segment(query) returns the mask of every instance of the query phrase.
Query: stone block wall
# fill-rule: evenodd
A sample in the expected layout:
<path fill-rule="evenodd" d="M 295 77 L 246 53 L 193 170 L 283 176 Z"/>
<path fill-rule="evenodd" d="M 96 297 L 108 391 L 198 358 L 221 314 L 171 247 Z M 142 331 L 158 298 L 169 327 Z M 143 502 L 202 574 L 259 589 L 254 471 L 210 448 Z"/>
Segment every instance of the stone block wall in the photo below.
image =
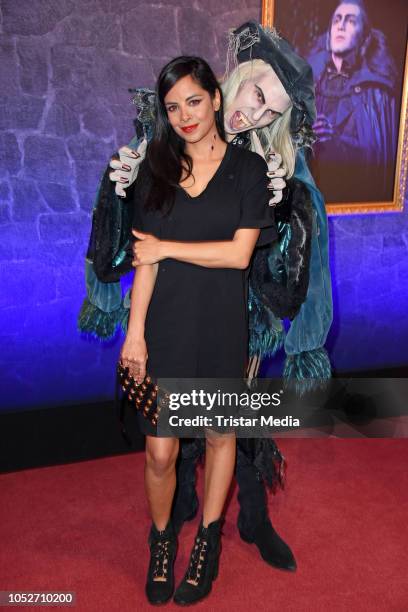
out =
<path fill-rule="evenodd" d="M 79 335 L 76 329 L 76 319 L 85 294 L 84 261 L 91 224 L 91 211 L 100 176 L 111 154 L 133 136 L 134 110 L 128 88 L 139 86 L 153 87 L 159 69 L 172 57 L 183 53 L 203 55 L 218 74 L 222 75 L 225 63 L 227 30 L 251 18 L 260 20 L 260 3 L 255 0 L 167 0 L 163 2 L 143 2 L 135 0 L 3 0 L 0 4 L 0 245 L 1 284 L 0 309 L 1 368 L 2 408 L 54 405 L 113 397 L 114 364 L 124 337 L 120 336 L 105 344 Z"/>

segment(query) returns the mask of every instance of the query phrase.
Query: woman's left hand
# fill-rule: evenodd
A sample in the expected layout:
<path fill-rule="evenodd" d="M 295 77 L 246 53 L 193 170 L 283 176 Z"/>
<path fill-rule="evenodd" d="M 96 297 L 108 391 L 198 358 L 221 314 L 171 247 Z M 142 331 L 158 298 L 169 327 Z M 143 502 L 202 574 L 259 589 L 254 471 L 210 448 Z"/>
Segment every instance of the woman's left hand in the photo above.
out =
<path fill-rule="evenodd" d="M 161 241 L 153 235 L 134 230 L 132 230 L 133 235 L 138 239 L 133 246 L 133 252 L 134 258 L 132 262 L 132 266 L 135 267 L 146 264 L 153 264 L 158 262 L 164 258 L 161 247 Z"/>

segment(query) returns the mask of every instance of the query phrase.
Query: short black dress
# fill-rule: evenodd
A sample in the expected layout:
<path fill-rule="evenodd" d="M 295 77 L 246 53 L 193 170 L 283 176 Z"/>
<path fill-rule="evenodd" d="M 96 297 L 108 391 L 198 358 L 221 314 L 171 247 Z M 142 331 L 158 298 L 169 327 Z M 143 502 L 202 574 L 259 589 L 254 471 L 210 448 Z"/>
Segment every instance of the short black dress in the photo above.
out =
<path fill-rule="evenodd" d="M 210 268 L 166 258 L 159 263 L 157 278 L 146 317 L 145 334 L 148 356 L 146 371 L 155 378 L 233 378 L 240 379 L 244 376 L 247 358 L 248 338 L 246 271 L 232 268 Z M 228 144 L 222 162 L 202 193 L 192 198 L 181 186 L 177 190 L 174 205 L 169 215 L 145 210 L 144 205 L 148 168 L 146 159 L 141 165 L 134 189 L 134 207 L 133 228 L 152 234 L 161 239 L 191 242 L 204 241 L 231 240 L 237 228 L 262 228 L 257 246 L 272 242 L 277 237 L 272 208 L 267 205 L 271 195 L 267 187 L 267 163 L 257 154 Z M 144 434 L 155 435 L 155 428 L 138 412 L 139 426 Z"/>

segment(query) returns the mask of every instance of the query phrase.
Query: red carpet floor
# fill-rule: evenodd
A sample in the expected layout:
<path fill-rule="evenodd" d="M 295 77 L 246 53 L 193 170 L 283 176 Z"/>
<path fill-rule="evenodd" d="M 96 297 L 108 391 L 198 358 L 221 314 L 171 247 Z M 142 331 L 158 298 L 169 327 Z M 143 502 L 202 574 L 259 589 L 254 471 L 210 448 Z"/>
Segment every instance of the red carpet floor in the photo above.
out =
<path fill-rule="evenodd" d="M 227 512 L 219 574 L 210 597 L 194 607 L 198 610 L 237 611 L 267 610 L 312 612 L 363 611 L 408 611 L 408 439 L 326 439 L 286 439 L 279 442 L 288 462 L 287 489 L 269 497 L 270 511 L 275 527 L 293 548 L 298 564 L 297 573 L 285 573 L 265 565 L 255 547 L 241 541 L 236 528 L 237 504 L 235 490 Z M 154 609 L 145 602 L 144 583 L 148 559 L 147 534 L 149 520 L 143 492 L 143 454 L 132 454 L 66 465 L 0 475 L 1 509 L 0 590 L 27 591 L 76 591 L 77 611 L 139 611 Z M 186 565 L 199 517 L 182 529 L 175 577 L 180 580 Z M 199 492 L 204 479 L 199 468 Z M 167 609 L 181 609 L 171 603 Z"/>

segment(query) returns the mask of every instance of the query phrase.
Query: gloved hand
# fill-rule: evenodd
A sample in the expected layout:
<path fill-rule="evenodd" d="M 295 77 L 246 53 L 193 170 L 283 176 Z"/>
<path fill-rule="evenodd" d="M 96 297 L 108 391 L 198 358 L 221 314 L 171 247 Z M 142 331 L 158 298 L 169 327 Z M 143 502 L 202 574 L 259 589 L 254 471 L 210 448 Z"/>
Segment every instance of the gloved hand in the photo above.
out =
<path fill-rule="evenodd" d="M 286 183 L 283 177 L 287 174 L 287 169 L 282 164 L 282 158 L 280 154 L 274 152 L 270 152 L 267 157 L 266 162 L 267 160 L 268 170 L 267 175 L 270 180 L 268 187 L 273 192 L 274 196 L 269 201 L 269 206 L 275 206 L 282 200 L 283 190 L 286 186 Z"/>
<path fill-rule="evenodd" d="M 115 157 L 111 159 L 109 165 L 114 171 L 109 174 L 110 180 L 116 183 L 115 186 L 115 191 L 118 196 L 122 197 L 126 197 L 125 189 L 132 185 L 137 176 L 139 167 L 145 156 L 147 145 L 147 140 L 143 139 L 140 143 L 136 151 L 126 146 L 121 147 L 118 152 L 119 154 L 119 160 Z"/>

